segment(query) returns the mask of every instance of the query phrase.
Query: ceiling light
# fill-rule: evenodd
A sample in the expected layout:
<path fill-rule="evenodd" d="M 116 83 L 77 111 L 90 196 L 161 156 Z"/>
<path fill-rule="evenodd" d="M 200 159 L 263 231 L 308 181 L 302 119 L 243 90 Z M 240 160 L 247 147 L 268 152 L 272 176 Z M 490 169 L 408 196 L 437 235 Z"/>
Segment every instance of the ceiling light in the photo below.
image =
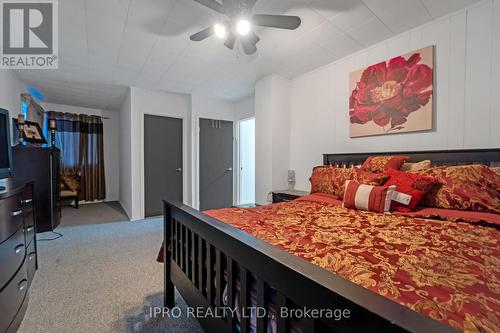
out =
<path fill-rule="evenodd" d="M 226 27 L 223 25 L 218 23 L 214 25 L 214 32 L 217 38 L 222 39 L 226 37 Z"/>
<path fill-rule="evenodd" d="M 248 20 L 244 19 L 240 20 L 239 20 L 237 24 L 236 29 L 238 33 L 239 34 L 243 36 L 248 34 L 250 32 L 251 26 L 250 22 Z"/>

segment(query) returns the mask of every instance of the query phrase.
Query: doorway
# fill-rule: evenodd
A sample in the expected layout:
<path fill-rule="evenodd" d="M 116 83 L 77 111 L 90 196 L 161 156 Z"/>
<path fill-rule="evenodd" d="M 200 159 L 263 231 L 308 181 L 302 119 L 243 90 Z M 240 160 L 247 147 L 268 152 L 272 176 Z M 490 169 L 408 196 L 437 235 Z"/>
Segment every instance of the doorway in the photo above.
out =
<path fill-rule="evenodd" d="M 200 131 L 199 136 L 199 190 L 200 210 L 212 209 L 230 207 L 233 205 L 233 122 L 220 120 L 206 119 L 200 118 L 199 123 L 199 127 Z"/>
<path fill-rule="evenodd" d="M 239 166 L 238 181 L 239 196 L 238 197 L 238 204 L 242 205 L 255 203 L 255 118 L 248 118 L 250 119 L 245 119 L 238 122 L 238 162 Z"/>
<path fill-rule="evenodd" d="M 183 202 L 183 175 L 182 170 L 183 162 L 182 139 L 183 141 L 182 123 L 182 119 L 150 115 L 144 115 L 144 171 L 145 217 L 158 216 L 163 214 L 162 199 Z"/>

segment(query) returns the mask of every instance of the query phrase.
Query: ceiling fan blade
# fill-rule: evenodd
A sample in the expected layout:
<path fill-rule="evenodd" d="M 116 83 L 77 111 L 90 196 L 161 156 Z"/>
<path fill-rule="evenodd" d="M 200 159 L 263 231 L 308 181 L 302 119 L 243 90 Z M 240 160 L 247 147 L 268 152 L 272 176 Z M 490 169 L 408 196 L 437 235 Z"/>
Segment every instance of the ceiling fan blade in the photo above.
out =
<path fill-rule="evenodd" d="M 226 14 L 226 11 L 223 5 L 217 1 L 215 0 L 193 0 L 196 2 L 204 6 L 209 8 L 222 14 Z"/>
<path fill-rule="evenodd" d="M 232 32 L 230 32 L 225 42 L 224 43 L 225 46 L 230 49 L 233 50 L 235 43 L 236 39 L 236 35 Z"/>
<path fill-rule="evenodd" d="M 255 34 L 256 33 L 252 31 L 252 32 L 249 33 L 247 37 L 250 43 L 253 43 L 251 44 L 255 45 L 260 41 L 260 37 Z"/>
<path fill-rule="evenodd" d="M 299 27 L 301 23 L 300 17 L 296 16 L 277 15 L 255 14 L 252 18 L 253 25 L 275 28 L 293 30 Z"/>
<path fill-rule="evenodd" d="M 248 55 L 254 54 L 257 50 L 256 45 L 249 39 L 251 38 L 244 37 L 240 39 L 245 54 Z"/>
<path fill-rule="evenodd" d="M 195 41 L 201 41 L 209 37 L 213 34 L 213 27 L 209 27 L 201 31 L 190 36 L 190 40 Z"/>

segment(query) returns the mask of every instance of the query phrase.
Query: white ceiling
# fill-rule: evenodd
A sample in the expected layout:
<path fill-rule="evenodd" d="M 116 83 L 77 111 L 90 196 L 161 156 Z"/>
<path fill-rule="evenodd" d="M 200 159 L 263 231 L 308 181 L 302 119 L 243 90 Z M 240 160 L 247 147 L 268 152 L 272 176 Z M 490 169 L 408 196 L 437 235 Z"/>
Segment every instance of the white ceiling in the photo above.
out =
<path fill-rule="evenodd" d="M 46 102 L 115 110 L 120 107 L 127 86 L 187 93 L 194 93 L 230 100 L 237 100 L 253 93 L 255 80 L 272 72 L 291 78 L 466 6 L 479 0 L 258 0 L 254 8 L 255 13 L 299 15 L 302 19 L 302 25 L 294 31 L 265 28 L 257 31 L 262 40 L 257 44 L 258 52 L 250 57 L 224 47 L 214 36 L 202 42 L 190 42 L 189 36 L 221 19 L 218 14 L 190 0 L 59 0 L 59 70 L 16 70 L 22 80 L 40 89 L 46 97 Z"/>

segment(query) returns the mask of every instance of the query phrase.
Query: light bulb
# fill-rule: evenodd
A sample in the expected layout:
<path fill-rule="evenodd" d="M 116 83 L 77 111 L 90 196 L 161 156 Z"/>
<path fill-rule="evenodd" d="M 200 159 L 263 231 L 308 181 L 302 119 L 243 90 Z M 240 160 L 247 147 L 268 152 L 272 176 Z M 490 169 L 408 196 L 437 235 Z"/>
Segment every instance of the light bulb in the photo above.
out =
<path fill-rule="evenodd" d="M 249 21 L 245 19 L 240 19 L 237 24 L 236 29 L 239 34 L 243 36 L 248 34 L 250 32 L 251 26 L 250 22 Z"/>
<path fill-rule="evenodd" d="M 223 25 L 218 23 L 214 25 L 214 32 L 217 38 L 222 39 L 226 37 L 226 27 Z"/>

